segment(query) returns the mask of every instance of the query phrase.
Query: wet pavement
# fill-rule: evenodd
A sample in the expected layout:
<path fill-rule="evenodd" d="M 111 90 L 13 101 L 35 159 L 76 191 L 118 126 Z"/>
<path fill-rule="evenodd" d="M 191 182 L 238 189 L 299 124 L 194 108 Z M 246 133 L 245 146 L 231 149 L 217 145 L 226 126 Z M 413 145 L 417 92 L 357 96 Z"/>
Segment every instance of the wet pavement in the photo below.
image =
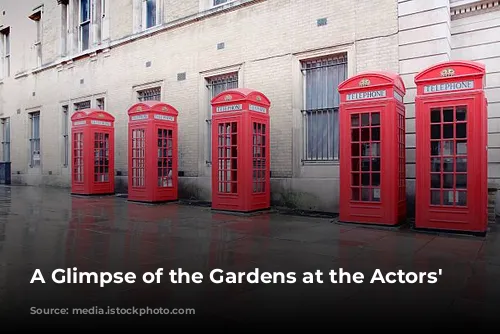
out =
<path fill-rule="evenodd" d="M 322 322 L 339 324 L 345 321 L 364 326 L 369 321 L 382 326 L 403 322 L 410 325 L 433 323 L 449 328 L 467 325 L 487 325 L 496 317 L 500 304 L 500 242 L 497 232 L 492 231 L 485 238 L 418 233 L 407 229 L 391 230 L 338 224 L 330 219 L 266 213 L 249 216 L 213 212 L 208 208 L 177 204 L 151 205 L 132 203 L 117 197 L 90 198 L 70 196 L 67 190 L 31 187 L 0 187 L 0 316 L 4 321 L 29 319 L 26 323 L 78 322 L 82 326 L 86 321 L 84 317 L 30 315 L 30 308 L 121 307 L 138 307 L 189 308 L 196 309 L 196 316 L 162 316 L 138 317 L 151 323 L 216 324 L 216 326 L 277 324 L 284 325 L 318 325 Z M 74 267 L 79 271 L 135 272 L 140 282 L 142 273 L 165 269 L 161 283 L 143 284 L 110 284 L 103 288 L 93 284 L 55 284 L 50 280 L 53 269 Z M 261 272 L 296 272 L 297 284 L 215 284 L 209 282 L 209 273 L 216 267 L 228 272 L 250 272 L 257 268 Z M 443 272 L 436 284 L 368 284 L 376 268 L 382 271 Z M 340 269 L 350 272 L 362 272 L 366 276 L 363 284 L 331 284 L 327 272 Z M 169 281 L 168 272 L 179 268 L 190 273 L 199 272 L 203 274 L 203 284 L 174 284 Z M 303 272 L 324 271 L 324 284 L 301 284 Z M 47 283 L 29 283 L 37 268 L 43 273 Z M 112 321 L 123 324 L 137 316 L 114 316 Z"/>

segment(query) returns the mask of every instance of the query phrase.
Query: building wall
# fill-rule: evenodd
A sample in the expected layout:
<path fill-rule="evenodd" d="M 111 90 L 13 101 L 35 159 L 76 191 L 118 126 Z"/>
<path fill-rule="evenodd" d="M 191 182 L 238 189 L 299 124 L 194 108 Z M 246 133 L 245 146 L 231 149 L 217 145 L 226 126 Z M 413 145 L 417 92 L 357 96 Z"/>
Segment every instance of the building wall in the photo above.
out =
<path fill-rule="evenodd" d="M 500 10 L 484 11 L 484 14 L 471 16 L 462 16 L 457 14 L 451 22 L 452 48 L 452 57 L 455 59 L 465 59 L 477 61 L 485 64 L 487 73 L 485 90 L 488 101 L 488 154 L 489 166 L 488 171 L 490 188 L 498 188 L 500 184 L 500 41 L 498 37 L 500 33 Z"/>
<path fill-rule="evenodd" d="M 399 46 L 399 72 L 405 84 L 407 92 L 404 98 L 406 110 L 406 144 L 407 150 L 406 154 L 407 166 L 406 174 L 407 180 L 407 186 L 408 210 L 410 214 L 414 214 L 415 186 L 415 152 L 416 146 L 415 123 L 415 106 L 416 86 L 414 81 L 415 75 L 426 68 L 438 63 L 450 60 L 451 54 L 450 11 L 450 5 L 449 0 L 422 1 L 418 0 L 398 0 Z"/>
<path fill-rule="evenodd" d="M 127 164 L 127 110 L 135 101 L 135 91 L 142 87 L 159 85 L 163 88 L 162 99 L 179 109 L 179 168 L 186 175 L 180 179 L 182 196 L 210 200 L 210 167 L 205 163 L 207 94 L 205 76 L 238 70 L 240 85 L 262 91 L 271 99 L 271 163 L 273 198 L 275 202 L 312 210 L 338 211 L 338 162 L 308 166 L 301 163 L 303 90 L 300 60 L 347 52 L 349 76 L 365 70 L 398 70 L 397 4 L 395 0 L 358 1 L 356 7 L 345 1 L 329 1 L 321 2 L 276 0 L 262 1 L 236 1 L 222 8 L 211 9 L 206 0 L 163 1 L 161 19 L 163 25 L 148 32 L 141 32 L 138 0 L 107 1 L 106 18 L 109 26 L 108 39 L 101 39 L 87 54 L 78 51 L 74 16 L 70 18 L 67 56 L 61 55 L 60 38 L 62 23 L 60 5 L 55 1 L 45 1 L 43 16 L 43 67 L 33 70 L 36 65 L 29 41 L 36 33 L 35 24 L 26 17 L 39 2 L 31 0 L 21 3 L 12 0 L 1 3 L 4 11 L 1 24 L 11 27 L 12 53 L 12 70 L 17 74 L 3 80 L 0 86 L 2 117 L 11 117 L 12 169 L 15 183 L 69 186 L 69 167 L 62 167 L 62 106 L 90 98 L 95 106 L 95 98 L 106 98 L 106 109 L 116 117 L 116 169 L 126 176 Z M 29 127 L 28 112 L 41 111 L 41 168 L 29 168 Z M 117 177 L 119 188 L 126 188 L 126 177 Z M 327 17 L 327 25 L 318 26 L 316 20 Z M 186 80 L 177 81 L 177 73 L 186 73 Z M 218 50 L 216 45 L 225 42 L 225 49 Z M 383 22 L 375 18 L 385 16 Z"/>
<path fill-rule="evenodd" d="M 415 166 L 415 112 L 414 101 L 416 90 L 414 78 L 417 73 L 436 63 L 451 60 L 469 60 L 481 62 L 486 65 L 486 94 L 489 102 L 488 111 L 489 125 L 488 144 L 489 164 L 488 169 L 489 189 L 498 189 L 500 172 L 498 167 L 500 154 L 500 124 L 497 119 L 500 114 L 500 74 L 500 44 L 496 34 L 500 32 L 500 7 L 496 1 L 446 0 L 420 1 L 416 0 L 399 0 L 399 61 L 400 67 L 399 71 L 406 85 L 408 91 L 405 101 L 407 113 L 407 173 L 408 195 L 411 209 L 414 198 Z"/>
<path fill-rule="evenodd" d="M 27 17 L 41 2 L 37 0 L 18 1 L 6 0 L 0 6 L 0 25 L 11 27 L 12 75 L 0 81 L 0 117 L 11 117 L 12 167 L 14 182 L 22 184 L 69 186 L 71 166 L 63 167 L 62 106 L 89 99 L 95 107 L 97 98 L 105 98 L 107 110 L 116 117 L 116 170 L 123 176 L 117 176 L 117 191 L 126 191 L 127 159 L 127 110 L 136 100 L 137 89 L 162 86 L 162 99 L 179 110 L 179 169 L 185 173 L 180 182 L 182 197 L 211 200 L 210 182 L 211 168 L 206 162 L 207 113 L 209 109 L 206 77 L 238 71 L 239 86 L 260 90 L 271 99 L 271 150 L 272 196 L 274 203 L 310 210 L 338 212 L 339 178 L 338 162 L 316 163 L 302 162 L 304 89 L 301 61 L 321 56 L 347 53 L 347 76 L 370 70 L 398 72 L 409 89 L 405 99 L 407 111 L 407 169 L 410 212 L 414 195 L 415 161 L 415 129 L 414 120 L 415 74 L 438 62 L 459 58 L 482 61 L 488 67 L 487 92 L 490 103 L 490 185 L 496 187 L 499 176 L 496 170 L 497 140 L 500 136 L 495 116 L 498 112 L 498 42 L 494 40 L 499 12 L 492 10 L 478 11 L 472 15 L 450 15 L 457 6 L 485 1 L 409 0 L 345 1 L 237 0 L 213 9 L 209 0 L 160 0 L 159 26 L 144 32 L 140 0 L 106 1 L 105 14 L 102 23 L 92 22 L 94 29 L 101 31 L 101 39 L 92 39 L 90 51 L 78 51 L 77 15 L 70 15 L 67 33 L 67 51 L 62 47 L 61 36 L 65 35 L 61 6 L 55 1 L 43 1 L 42 66 L 37 67 L 35 50 L 36 24 Z M 28 112 L 41 112 L 41 168 L 29 168 L 29 125 Z M 79 0 L 69 0 L 69 8 L 75 8 Z M 327 25 L 318 25 L 317 19 L 327 18 Z M 178 81 L 178 73 L 185 73 L 187 79 Z M 224 49 L 216 48 L 219 43 L 224 43 Z"/>

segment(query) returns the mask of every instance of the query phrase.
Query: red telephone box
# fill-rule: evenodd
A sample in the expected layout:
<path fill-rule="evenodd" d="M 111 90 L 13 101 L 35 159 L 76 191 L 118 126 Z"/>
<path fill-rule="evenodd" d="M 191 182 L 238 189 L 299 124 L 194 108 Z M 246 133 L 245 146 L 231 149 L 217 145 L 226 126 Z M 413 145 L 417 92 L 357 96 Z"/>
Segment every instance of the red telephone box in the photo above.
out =
<path fill-rule="evenodd" d="M 270 207 L 270 130 L 269 113 L 270 101 L 264 94 L 250 89 L 243 88 L 227 90 L 221 93 L 212 99 L 212 155 L 213 159 L 212 172 L 212 209 L 231 211 L 248 212 L 267 209 Z"/>
<path fill-rule="evenodd" d="M 416 213 L 415 228 L 421 228 L 450 230 L 481 233 L 486 232 L 488 219 L 487 158 L 487 103 L 484 91 L 485 77 L 485 69 L 484 65 L 468 61 L 452 61 L 433 66 L 419 73 L 415 79 L 417 87 L 416 108 Z"/>
<path fill-rule="evenodd" d="M 369 72 L 352 77 L 339 85 L 340 100 L 340 154 L 340 205 L 339 220 L 345 222 L 398 226 L 406 217 L 405 155 L 405 109 L 403 100 L 406 90 L 402 79 L 396 74 L 380 72 Z"/>
<path fill-rule="evenodd" d="M 93 195 L 113 194 L 115 185 L 114 174 L 114 117 L 108 113 L 99 109 L 86 109 L 75 112 L 71 117 L 72 125 L 72 194 Z"/>
<path fill-rule="evenodd" d="M 129 110 L 129 133 L 128 148 L 129 152 L 128 169 L 128 200 L 142 202 L 159 202 L 174 201 L 178 199 L 178 157 L 177 148 L 178 130 L 177 121 L 178 111 L 170 105 L 155 101 L 146 101 L 134 105 Z"/>

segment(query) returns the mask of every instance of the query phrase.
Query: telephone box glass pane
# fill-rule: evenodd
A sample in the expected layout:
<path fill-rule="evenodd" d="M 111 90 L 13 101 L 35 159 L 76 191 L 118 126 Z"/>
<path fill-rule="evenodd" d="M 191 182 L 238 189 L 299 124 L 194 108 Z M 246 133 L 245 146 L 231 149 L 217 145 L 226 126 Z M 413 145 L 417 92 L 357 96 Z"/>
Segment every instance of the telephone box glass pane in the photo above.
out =
<path fill-rule="evenodd" d="M 173 187 L 173 130 L 169 129 L 157 129 L 157 147 L 158 151 L 157 164 L 157 186 L 162 188 Z"/>
<path fill-rule="evenodd" d="M 431 109 L 431 123 L 440 123 L 441 121 L 441 110 L 438 108 L 433 108 L 435 109 Z"/>
<path fill-rule="evenodd" d="M 73 134 L 73 180 L 78 183 L 82 183 L 84 179 L 84 155 L 83 157 L 84 145 L 83 140 L 84 136 L 82 132 L 78 132 Z"/>
<path fill-rule="evenodd" d="M 145 187 L 145 153 L 146 149 L 145 134 L 146 133 L 145 129 L 133 129 L 132 132 L 132 187 Z"/>
<path fill-rule="evenodd" d="M 354 127 L 359 127 L 359 114 L 355 114 L 351 115 L 351 126 Z"/>
<path fill-rule="evenodd" d="M 440 206 L 467 206 L 467 170 L 467 106 L 451 106 L 442 108 L 433 108 L 430 110 L 431 122 L 430 126 L 431 140 L 430 146 L 431 150 L 430 182 L 431 190 L 430 204 Z"/>
<path fill-rule="evenodd" d="M 351 185 L 351 198 L 353 201 L 378 202 L 381 200 L 380 193 L 381 180 L 380 159 L 381 144 L 380 141 L 380 112 L 363 112 L 365 113 L 351 115 L 351 170 L 352 174 Z"/>
<path fill-rule="evenodd" d="M 217 151 L 218 155 L 217 159 L 218 175 L 218 193 L 237 193 L 238 172 L 237 171 L 238 153 L 237 149 L 238 127 L 237 122 L 224 122 L 217 125 L 218 145 Z"/>
<path fill-rule="evenodd" d="M 266 165 L 266 125 L 261 123 L 253 122 L 253 193 L 262 193 L 266 191 L 266 176 L 267 172 Z M 236 140 L 236 134 L 234 134 L 234 140 Z"/>
<path fill-rule="evenodd" d="M 95 133 L 94 136 L 94 181 L 100 183 L 109 182 L 109 133 Z"/>

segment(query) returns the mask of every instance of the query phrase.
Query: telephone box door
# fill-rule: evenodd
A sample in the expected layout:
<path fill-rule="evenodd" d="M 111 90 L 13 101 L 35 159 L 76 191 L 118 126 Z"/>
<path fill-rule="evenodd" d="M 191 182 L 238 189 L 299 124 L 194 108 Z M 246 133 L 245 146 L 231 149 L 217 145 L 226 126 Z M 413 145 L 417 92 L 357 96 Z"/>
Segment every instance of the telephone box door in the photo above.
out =
<path fill-rule="evenodd" d="M 129 149 L 131 168 L 130 166 L 131 173 L 130 177 L 131 181 L 128 187 L 133 188 L 134 193 L 139 194 L 135 196 L 144 197 L 147 190 L 146 183 L 146 144 L 147 141 L 146 136 L 147 132 L 145 126 L 142 128 L 130 128 L 129 133 L 129 138 L 131 138 L 131 143 Z"/>
<path fill-rule="evenodd" d="M 84 150 L 88 150 L 88 148 L 85 148 L 84 141 L 84 131 L 85 130 L 81 129 L 77 131 L 73 131 L 72 145 L 73 149 L 72 155 L 73 173 L 72 171 L 73 189 L 81 192 L 84 191 L 85 185 L 84 180 L 84 176 L 89 174 L 86 170 L 86 165 L 84 164 L 84 160 L 85 154 Z"/>
<path fill-rule="evenodd" d="M 238 147 L 241 129 L 240 122 L 240 117 L 229 117 L 222 120 L 216 121 L 214 125 L 216 131 L 213 131 L 213 142 L 218 144 L 213 146 L 214 166 L 217 170 L 216 178 L 212 180 L 214 189 L 220 195 L 212 200 L 219 200 L 222 205 L 229 207 L 237 207 L 247 199 L 237 196 L 241 192 L 243 195 L 242 189 L 238 189 L 238 185 L 244 183 L 238 183 L 239 177 L 239 173 L 243 172 L 240 168 L 244 168 L 243 164 L 240 164 L 241 158 L 238 151 Z"/>
<path fill-rule="evenodd" d="M 94 176 L 94 181 L 97 188 L 100 183 L 108 183 L 110 175 L 110 158 L 110 133 L 97 130 L 92 130 L 91 136 L 94 140 L 94 168 L 93 172 Z"/>
<path fill-rule="evenodd" d="M 252 176 L 251 191 L 253 195 L 251 196 L 252 206 L 261 206 L 266 204 L 264 203 L 269 203 L 270 197 L 270 193 L 267 188 L 269 187 L 269 164 L 267 152 L 269 149 L 269 137 L 268 132 L 269 130 L 264 120 L 257 118 L 252 118 L 251 122 L 252 124 L 252 141 L 251 145 L 252 151 Z"/>
<path fill-rule="evenodd" d="M 474 128 L 474 118 L 470 116 L 474 111 L 474 99 L 454 99 L 452 100 L 424 104 L 421 116 L 422 125 L 429 124 L 428 129 L 416 126 L 421 129 L 419 144 L 423 147 L 420 167 L 420 179 L 416 181 L 421 185 L 422 190 L 429 189 L 430 184 L 430 191 L 422 191 L 417 194 L 422 203 L 428 203 L 428 210 L 419 210 L 420 220 L 427 221 L 431 219 L 435 221 L 448 222 L 456 227 L 474 221 L 474 198 L 481 195 L 481 187 L 474 187 L 474 171 L 481 168 L 480 157 L 475 157 L 471 147 L 479 147 L 475 141 L 477 137 L 470 134 Z"/>
<path fill-rule="evenodd" d="M 163 190 L 170 191 L 175 187 L 175 178 L 172 176 L 176 174 L 176 167 L 173 160 L 174 159 L 173 154 L 176 150 L 174 139 L 175 136 L 174 129 L 168 129 L 157 125 L 156 131 L 157 137 L 157 153 L 158 151 L 157 160 L 157 185 L 160 189 L 159 191 Z"/>

